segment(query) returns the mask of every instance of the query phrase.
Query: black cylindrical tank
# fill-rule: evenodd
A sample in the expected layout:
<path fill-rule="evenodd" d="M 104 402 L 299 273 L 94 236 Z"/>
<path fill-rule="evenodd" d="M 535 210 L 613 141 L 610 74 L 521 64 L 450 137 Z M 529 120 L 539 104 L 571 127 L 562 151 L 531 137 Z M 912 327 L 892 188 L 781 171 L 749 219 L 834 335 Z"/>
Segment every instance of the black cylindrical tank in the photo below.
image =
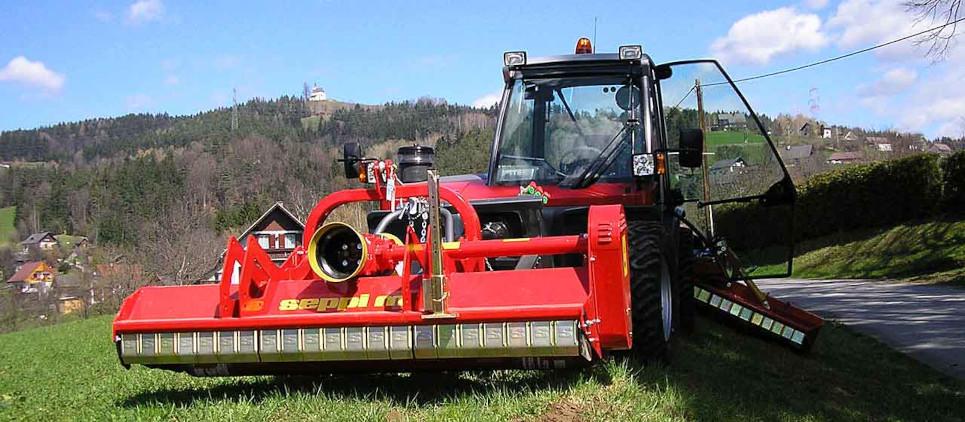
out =
<path fill-rule="evenodd" d="M 416 144 L 414 145 L 400 147 L 397 151 L 397 161 L 399 172 L 398 176 L 403 183 L 422 182 L 427 180 L 427 170 L 433 166 L 434 158 L 434 150 L 430 147 Z"/>

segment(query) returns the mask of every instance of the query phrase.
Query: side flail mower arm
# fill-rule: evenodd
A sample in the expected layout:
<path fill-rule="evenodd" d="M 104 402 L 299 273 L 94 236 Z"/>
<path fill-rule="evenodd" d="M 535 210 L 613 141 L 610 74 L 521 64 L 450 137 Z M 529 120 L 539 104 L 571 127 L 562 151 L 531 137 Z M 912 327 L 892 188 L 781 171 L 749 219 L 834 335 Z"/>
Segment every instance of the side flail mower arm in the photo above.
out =
<path fill-rule="evenodd" d="M 480 241 L 479 220 L 471 206 L 455 192 L 439 185 L 433 173 L 428 184 L 406 184 L 395 189 L 396 198 L 429 197 L 431 214 L 437 214 L 440 201 L 446 201 L 460 214 L 467 234 L 456 242 L 441 242 L 438 215 L 430 217 L 433 226 L 423 244 L 411 229 L 404 239 L 360 233 L 341 223 L 320 224 L 335 207 L 355 201 L 386 201 L 384 188 L 345 190 L 322 199 L 307 220 L 305 249 L 299 248 L 278 268 L 254 239 L 243 246 L 233 238 L 229 241 L 222 278 L 218 284 L 143 287 L 125 300 L 112 328 L 122 364 L 140 364 L 205 376 L 251 374 L 482 368 L 556 368 L 584 364 L 632 345 L 625 213 L 620 205 L 591 206 L 585 235 Z M 487 256 L 582 254 L 586 257 L 582 267 L 484 271 Z"/>
<path fill-rule="evenodd" d="M 820 317 L 786 302 L 768 295 L 759 288 L 751 277 L 747 276 L 737 255 L 722 242 L 711 242 L 701 236 L 700 240 L 704 247 L 697 257 L 694 267 L 694 293 L 696 301 L 711 314 L 751 328 L 755 332 L 778 340 L 798 350 L 810 350 L 824 322 Z M 691 226 L 695 233 L 701 233 Z"/>

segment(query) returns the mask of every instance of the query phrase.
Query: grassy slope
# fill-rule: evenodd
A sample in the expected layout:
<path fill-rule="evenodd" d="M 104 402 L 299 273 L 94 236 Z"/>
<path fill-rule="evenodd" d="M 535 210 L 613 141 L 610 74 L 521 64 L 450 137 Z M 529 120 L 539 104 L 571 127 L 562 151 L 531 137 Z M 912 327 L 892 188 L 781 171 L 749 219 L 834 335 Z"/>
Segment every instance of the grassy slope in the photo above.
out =
<path fill-rule="evenodd" d="M 806 252 L 798 254 L 794 263 L 796 276 L 812 278 L 899 278 L 914 281 L 948 281 L 965 285 L 965 220 L 940 220 L 936 221 L 909 223 L 888 229 L 866 230 L 836 235 L 805 242 L 798 249 Z"/>
<path fill-rule="evenodd" d="M 677 344 L 672 365 L 642 368 L 623 361 L 612 361 L 589 369 L 551 372 L 502 371 L 491 373 L 338 376 L 309 379 L 254 377 L 227 379 L 202 379 L 139 367 L 125 372 L 117 363 L 110 336 L 110 317 L 99 318 L 0 335 L 0 419 L 52 420 L 71 419 L 250 419 L 415 420 L 540 418 L 606 420 L 955 420 L 965 414 L 965 385 L 946 378 L 871 339 L 834 325 L 827 326 L 811 355 L 800 355 L 754 337 L 743 336 L 714 322 L 699 319 L 698 333 Z"/>
<path fill-rule="evenodd" d="M 705 141 L 708 146 L 733 145 L 755 144 L 764 142 L 764 137 L 758 133 L 739 131 L 712 131 L 707 133 Z"/>
<path fill-rule="evenodd" d="M 16 234 L 15 220 L 16 210 L 16 206 L 9 206 L 11 207 L 0 208 L 0 245 L 10 244 Z"/>

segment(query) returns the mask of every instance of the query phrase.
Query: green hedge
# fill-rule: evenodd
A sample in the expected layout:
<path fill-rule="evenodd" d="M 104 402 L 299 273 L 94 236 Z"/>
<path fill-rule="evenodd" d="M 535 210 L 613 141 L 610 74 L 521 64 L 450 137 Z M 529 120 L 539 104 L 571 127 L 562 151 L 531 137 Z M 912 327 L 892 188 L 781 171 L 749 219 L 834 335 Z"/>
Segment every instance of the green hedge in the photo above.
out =
<path fill-rule="evenodd" d="M 948 212 L 958 214 L 965 214 L 965 151 L 960 151 L 943 160 L 942 164 L 943 194 L 943 207 Z"/>
<path fill-rule="evenodd" d="M 866 227 L 876 227 L 893 224 L 933 214 L 941 203 L 941 174 L 938 155 L 921 154 L 901 159 L 849 167 L 815 176 L 809 180 L 799 190 L 798 201 L 795 208 L 795 236 L 798 240 L 816 237 L 840 231 L 846 231 Z"/>
<path fill-rule="evenodd" d="M 965 212 L 965 152 L 960 152 L 944 159 L 934 154 L 920 154 L 896 160 L 847 167 L 815 176 L 799 187 L 794 212 L 793 236 L 798 241 L 859 228 L 880 227 L 934 215 L 940 212 Z M 782 222 L 786 220 L 786 214 L 776 209 L 765 208 L 755 204 L 733 204 L 715 207 L 715 223 L 718 234 L 728 239 L 731 244 L 744 250 L 758 249 L 786 242 L 788 232 Z"/>

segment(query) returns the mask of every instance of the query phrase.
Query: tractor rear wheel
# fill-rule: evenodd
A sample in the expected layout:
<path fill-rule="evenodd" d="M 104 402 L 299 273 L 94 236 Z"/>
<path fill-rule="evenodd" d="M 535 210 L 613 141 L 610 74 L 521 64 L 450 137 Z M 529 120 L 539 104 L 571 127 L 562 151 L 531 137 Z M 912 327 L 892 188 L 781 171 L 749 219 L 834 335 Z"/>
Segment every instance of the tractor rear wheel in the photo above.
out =
<path fill-rule="evenodd" d="M 628 246 L 630 274 L 631 312 L 633 335 L 633 350 L 634 354 L 647 360 L 654 360 L 666 357 L 668 346 L 673 329 L 673 316 L 674 288 L 669 266 L 663 244 L 665 240 L 664 226 L 660 222 L 650 221 L 638 221 L 630 220 L 628 224 Z"/>

